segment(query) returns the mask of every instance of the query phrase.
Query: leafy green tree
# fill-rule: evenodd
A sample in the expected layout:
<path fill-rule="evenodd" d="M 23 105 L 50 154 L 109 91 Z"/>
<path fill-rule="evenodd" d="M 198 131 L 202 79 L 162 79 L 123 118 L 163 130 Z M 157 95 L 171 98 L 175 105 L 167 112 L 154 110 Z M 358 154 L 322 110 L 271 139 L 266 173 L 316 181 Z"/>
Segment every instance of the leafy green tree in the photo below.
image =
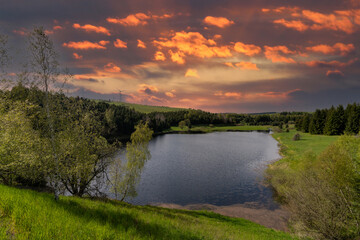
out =
<path fill-rule="evenodd" d="M 37 181 L 43 174 L 43 160 L 46 156 L 42 150 L 43 143 L 38 133 L 33 129 L 30 121 L 26 115 L 26 113 L 32 106 L 28 106 L 26 103 L 16 102 L 11 103 L 11 106 L 7 106 L 2 99 L 0 105 L 0 175 L 1 181 L 5 184 L 16 184 L 19 178 L 26 179 L 32 181 Z"/>
<path fill-rule="evenodd" d="M 127 143 L 126 149 L 127 153 L 127 161 L 125 165 L 122 165 L 120 161 L 117 159 L 112 167 L 111 176 L 111 180 L 112 185 L 111 189 L 115 194 L 117 196 L 121 196 L 121 201 L 123 201 L 127 196 L 134 197 L 137 195 L 136 190 L 136 185 L 138 184 L 142 170 L 147 160 L 151 157 L 150 153 L 148 149 L 148 144 L 152 137 L 153 131 L 149 128 L 147 124 L 141 123 L 134 128 L 136 129 L 131 136 L 131 142 Z"/>
<path fill-rule="evenodd" d="M 103 177 L 103 175 L 111 163 L 112 161 L 112 156 L 116 148 L 114 144 L 109 144 L 106 139 L 100 136 L 98 129 L 98 123 L 95 118 L 91 113 L 87 113 L 79 120 L 75 120 L 68 124 L 64 131 L 59 132 L 57 137 L 58 143 L 58 155 L 59 165 L 58 169 L 59 173 L 59 177 L 63 186 L 72 194 L 80 197 L 86 194 L 90 194 L 99 192 L 95 185 L 92 185 L 94 179 Z"/>
<path fill-rule="evenodd" d="M 183 121 L 180 121 L 179 124 L 180 129 L 184 129 L 186 127 L 186 123 L 183 119 Z"/>

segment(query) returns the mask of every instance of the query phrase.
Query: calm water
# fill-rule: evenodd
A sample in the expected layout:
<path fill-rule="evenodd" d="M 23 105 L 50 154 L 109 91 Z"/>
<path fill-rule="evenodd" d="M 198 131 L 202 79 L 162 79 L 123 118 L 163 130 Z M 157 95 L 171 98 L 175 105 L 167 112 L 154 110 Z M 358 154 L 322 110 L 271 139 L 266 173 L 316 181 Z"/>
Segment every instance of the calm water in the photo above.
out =
<path fill-rule="evenodd" d="M 167 203 L 172 203 L 184 205 L 188 204 L 205 203 L 221 206 L 250 202 L 256 202 L 268 208 L 273 208 L 277 206 L 273 201 L 271 190 L 261 185 L 260 181 L 263 180 L 263 173 L 267 163 L 279 158 L 277 143 L 268 133 L 254 132 L 216 132 L 205 134 L 169 134 L 156 137 L 150 142 L 149 147 L 152 157 L 146 164 L 142 174 L 141 181 L 137 188 L 138 196 L 127 201 L 136 204 Z"/>

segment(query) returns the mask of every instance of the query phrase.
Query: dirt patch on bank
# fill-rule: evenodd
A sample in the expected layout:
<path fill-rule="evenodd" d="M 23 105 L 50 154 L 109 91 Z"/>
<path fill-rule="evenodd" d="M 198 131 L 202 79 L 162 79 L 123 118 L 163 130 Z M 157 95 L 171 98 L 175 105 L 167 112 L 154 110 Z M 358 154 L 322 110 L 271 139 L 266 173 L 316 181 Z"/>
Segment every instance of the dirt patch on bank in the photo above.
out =
<path fill-rule="evenodd" d="M 162 203 L 160 204 L 151 204 L 160 207 L 175 209 L 194 210 L 205 210 L 214 212 L 223 215 L 233 217 L 243 218 L 273 229 L 284 231 L 288 231 L 287 223 L 289 218 L 289 212 L 285 208 L 281 206 L 278 208 L 271 210 L 251 203 L 243 204 L 238 204 L 227 206 L 219 206 L 208 204 L 193 204 L 182 206 L 182 205 Z"/>

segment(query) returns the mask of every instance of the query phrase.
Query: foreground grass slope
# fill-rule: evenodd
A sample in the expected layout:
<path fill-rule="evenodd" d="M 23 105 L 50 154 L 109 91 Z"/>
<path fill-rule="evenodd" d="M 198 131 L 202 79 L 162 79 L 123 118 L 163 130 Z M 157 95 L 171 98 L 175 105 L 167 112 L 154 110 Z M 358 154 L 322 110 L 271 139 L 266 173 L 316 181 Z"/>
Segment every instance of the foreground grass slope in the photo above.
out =
<path fill-rule="evenodd" d="M 129 204 L 112 201 L 107 202 L 71 197 L 61 197 L 59 202 L 55 202 L 50 194 L 21 189 L 0 185 L 0 239 L 130 239 L 255 239 L 293 239 L 289 234 L 270 229 L 243 219 L 232 218 L 204 211 L 192 211 L 176 210 L 147 206 L 134 206 Z"/>

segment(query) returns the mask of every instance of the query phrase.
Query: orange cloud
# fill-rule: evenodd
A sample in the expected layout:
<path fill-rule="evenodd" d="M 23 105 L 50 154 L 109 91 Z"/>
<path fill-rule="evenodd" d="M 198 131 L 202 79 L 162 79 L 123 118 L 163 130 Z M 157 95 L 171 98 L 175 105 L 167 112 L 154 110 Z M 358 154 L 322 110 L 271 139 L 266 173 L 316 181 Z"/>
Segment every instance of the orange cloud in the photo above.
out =
<path fill-rule="evenodd" d="M 140 88 L 138 90 L 139 93 L 143 93 L 151 95 L 151 94 L 159 92 L 158 88 L 157 87 L 145 84 L 140 84 L 139 86 Z"/>
<path fill-rule="evenodd" d="M 223 93 L 222 91 L 218 91 L 214 93 L 214 95 L 219 97 L 226 98 L 230 98 L 248 100 L 255 100 L 272 99 L 276 100 L 277 99 L 282 100 L 288 98 L 291 93 L 301 90 L 299 89 L 295 89 L 290 91 L 282 92 L 264 92 L 252 93 L 232 92 L 227 92 Z"/>
<path fill-rule="evenodd" d="M 63 43 L 63 46 L 69 48 L 77 49 L 81 50 L 96 49 L 106 49 L 105 45 L 106 46 L 109 42 L 110 41 L 100 41 L 97 43 L 87 41 L 77 42 L 70 41 L 69 43 Z"/>
<path fill-rule="evenodd" d="M 233 63 L 229 62 L 227 62 L 223 63 L 227 66 L 234 68 L 234 67 Z"/>
<path fill-rule="evenodd" d="M 113 63 L 108 63 L 108 64 L 104 66 L 105 71 L 115 73 L 122 71 L 120 70 L 122 69 Z"/>
<path fill-rule="evenodd" d="M 274 20 L 274 23 L 283 25 L 284 26 L 288 28 L 292 28 L 296 30 L 301 32 L 305 31 L 310 27 L 306 25 L 301 21 L 291 20 L 293 21 L 287 21 L 284 19 L 277 19 L 279 20 Z"/>
<path fill-rule="evenodd" d="M 248 56 L 253 56 L 260 53 L 261 51 L 261 47 L 251 44 L 245 44 L 241 42 L 236 42 L 234 46 L 234 50 L 237 52 L 244 54 Z"/>
<path fill-rule="evenodd" d="M 169 91 L 171 92 L 165 92 L 165 95 L 171 98 L 173 98 L 177 96 L 173 93 L 177 92 L 174 90 Z"/>
<path fill-rule="evenodd" d="M 96 26 L 89 24 L 88 24 L 81 26 L 80 24 L 76 23 L 74 23 L 73 26 L 73 28 L 77 29 L 81 29 L 86 31 L 87 32 L 92 32 L 101 33 L 106 35 L 111 36 L 109 30 L 104 27 L 100 26 Z"/>
<path fill-rule="evenodd" d="M 53 30 L 61 30 L 64 28 L 62 26 L 58 25 L 54 26 L 53 25 Z"/>
<path fill-rule="evenodd" d="M 268 46 L 265 46 L 264 49 L 265 49 L 264 53 L 266 58 L 271 60 L 274 63 L 278 62 L 291 63 L 295 63 L 295 60 L 291 58 L 280 55 L 283 54 L 294 54 L 297 52 L 289 50 L 286 46 L 276 46 L 272 47 Z"/>
<path fill-rule="evenodd" d="M 158 61 L 165 61 L 166 59 L 166 58 L 163 52 L 159 51 L 157 51 L 154 56 L 154 59 Z"/>
<path fill-rule="evenodd" d="M 179 64 L 183 64 L 185 63 L 185 59 L 182 57 L 186 56 L 181 52 L 177 52 L 175 53 L 171 50 L 169 50 L 169 55 L 170 53 L 171 59 L 172 61 Z"/>
<path fill-rule="evenodd" d="M 257 67 L 257 65 L 253 63 L 249 62 L 241 62 L 234 64 L 241 69 L 244 70 L 260 70 Z"/>
<path fill-rule="evenodd" d="M 343 72 L 342 72 L 338 70 L 328 70 L 326 74 L 327 77 L 336 76 L 344 76 Z"/>
<path fill-rule="evenodd" d="M 152 15 L 151 18 L 155 20 L 160 19 L 166 19 L 174 17 L 174 14 L 165 14 L 161 15 Z"/>
<path fill-rule="evenodd" d="M 228 57 L 232 56 L 229 46 L 220 46 L 222 47 L 213 46 L 217 43 L 212 39 L 206 39 L 203 35 L 198 32 L 187 32 L 181 31 L 183 32 L 177 32 L 173 34 L 172 38 L 168 39 L 169 38 L 162 38 L 153 41 L 154 45 L 158 47 L 159 50 L 163 48 L 167 48 L 176 49 L 177 51 L 176 53 L 182 58 L 183 58 L 187 55 L 190 56 L 194 56 L 202 58 L 221 57 Z M 174 53 L 170 50 L 169 52 L 173 59 Z M 184 60 L 180 62 L 185 62 Z"/>
<path fill-rule="evenodd" d="M 127 48 L 127 43 L 119 39 L 116 39 L 114 42 L 114 46 L 117 48 Z"/>
<path fill-rule="evenodd" d="M 229 26 L 233 24 L 234 24 L 234 22 L 227 19 L 228 18 L 220 17 L 216 17 L 208 16 L 203 20 L 205 24 L 212 25 L 216 26 L 220 28 L 224 28 Z"/>
<path fill-rule="evenodd" d="M 138 48 L 146 48 L 146 46 L 144 42 L 139 39 L 137 39 L 138 44 L 137 45 Z"/>
<path fill-rule="evenodd" d="M 149 23 L 145 20 L 151 19 L 149 18 L 151 17 L 143 13 L 135 13 L 137 14 L 133 14 L 129 15 L 125 18 L 120 19 L 116 18 L 107 18 L 107 20 L 109 23 L 113 23 L 118 24 L 125 26 L 132 26 L 145 25 Z"/>
<path fill-rule="evenodd" d="M 29 35 L 28 34 L 28 30 L 24 28 L 20 28 L 22 29 L 14 30 L 13 29 L 13 33 L 23 36 Z"/>
<path fill-rule="evenodd" d="M 185 75 L 185 77 L 192 77 L 199 78 L 199 76 L 196 69 L 188 69 Z"/>
<path fill-rule="evenodd" d="M 327 14 L 323 14 L 318 12 L 314 12 L 309 10 L 303 10 L 302 12 L 302 16 L 307 19 L 313 21 L 314 23 L 311 27 L 311 29 L 315 30 L 328 29 L 338 31 L 342 31 L 349 34 L 353 33 L 355 31 L 355 27 L 349 18 L 343 15 Z"/>
<path fill-rule="evenodd" d="M 335 61 L 337 60 L 327 62 L 325 61 L 320 61 L 316 60 L 307 62 L 305 62 L 306 65 L 310 67 L 314 67 L 331 68 L 340 68 L 348 66 L 352 64 L 359 59 L 356 58 L 354 59 L 352 59 L 347 62 L 343 62 Z"/>
<path fill-rule="evenodd" d="M 83 56 L 76 53 L 73 53 L 73 58 L 79 60 L 80 60 L 84 57 Z"/>
<path fill-rule="evenodd" d="M 353 44 L 349 44 L 337 43 L 332 46 L 322 44 L 311 47 L 309 47 L 305 48 L 309 51 L 314 52 L 319 52 L 325 54 L 331 54 L 340 53 L 341 55 L 345 55 L 355 50 L 355 48 Z"/>

